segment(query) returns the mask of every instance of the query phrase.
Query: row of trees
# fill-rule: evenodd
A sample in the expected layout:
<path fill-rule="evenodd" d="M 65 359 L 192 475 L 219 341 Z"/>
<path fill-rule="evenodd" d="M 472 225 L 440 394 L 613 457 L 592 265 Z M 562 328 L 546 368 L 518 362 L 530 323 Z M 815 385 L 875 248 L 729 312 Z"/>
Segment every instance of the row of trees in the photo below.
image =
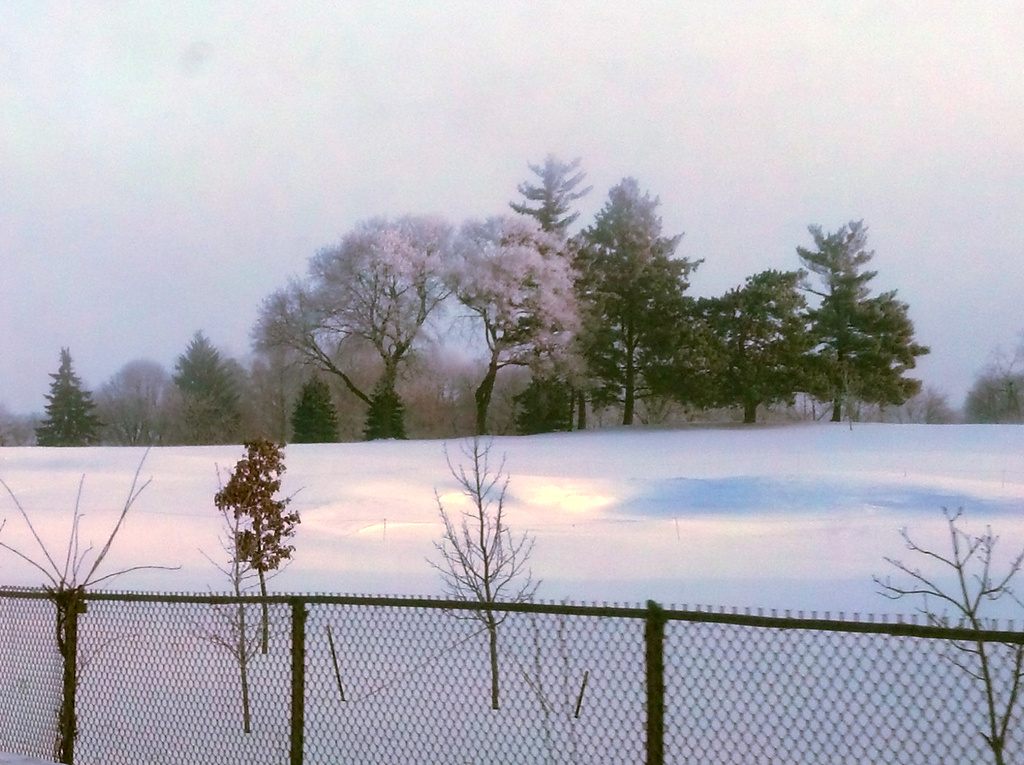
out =
<path fill-rule="evenodd" d="M 591 224 L 570 237 L 575 202 L 589 192 L 578 164 L 551 157 L 530 168 L 536 178 L 518 186 L 523 200 L 509 203 L 513 213 L 453 226 L 435 216 L 367 220 L 310 259 L 307 272 L 273 293 L 262 304 L 252 334 L 256 357 L 248 369 L 221 354 L 198 332 L 170 375 L 149 362 L 132 362 L 96 394 L 94 422 L 80 413 L 85 434 L 73 434 L 59 410 L 64 394 L 52 387 L 45 421 L 37 428 L 39 442 L 188 443 L 236 442 L 257 436 L 300 441 L 506 431 L 534 432 L 587 426 L 588 415 L 626 425 L 658 418 L 671 409 L 740 408 L 749 423 L 766 404 L 792 403 L 798 394 L 825 405 L 837 421 L 855 405 L 898 406 L 919 391 L 921 383 L 905 375 L 927 349 L 915 342 L 907 305 L 890 292 L 872 296 L 866 225 L 856 220 L 829 234 L 812 225 L 813 248 L 798 247 L 799 270 L 760 272 L 722 297 L 697 299 L 688 294 L 691 276 L 701 263 L 676 254 L 682 235 L 664 234 L 658 201 L 630 177 L 615 185 Z M 70 374 L 70 355 L 64 351 L 54 385 Z"/>
<path fill-rule="evenodd" d="M 588 409 L 618 409 L 622 425 L 632 425 L 638 408 L 668 401 L 691 407 L 743 407 L 746 421 L 755 421 L 758 407 L 807 394 L 831 402 L 833 419 L 840 420 L 844 403 L 853 400 L 897 406 L 919 391 L 920 383 L 905 374 L 928 349 L 914 342 L 908 307 L 891 292 L 872 297 L 869 284 L 877 273 L 865 268 L 872 258 L 863 222 L 851 222 L 832 234 L 811 226 L 815 248 L 796 250 L 805 270 L 760 273 L 722 298 L 699 300 L 688 297 L 689 276 L 701 264 L 675 254 L 682 235 L 664 235 L 657 201 L 629 177 L 614 187 L 592 224 L 574 237 L 568 236 L 573 202 L 585 194 L 578 160 L 566 164 L 549 156 L 543 165 L 530 166 L 539 182 L 519 185 L 524 201 L 510 205 L 521 217 L 500 216 L 466 223 L 457 231 L 435 218 L 374 219 L 311 259 L 307 275 L 275 293 L 264 303 L 253 335 L 259 351 L 295 356 L 333 377 L 367 407 L 366 437 L 402 437 L 405 432 L 397 383 L 410 360 L 429 344 L 421 339 L 429 318 L 437 314 L 466 321 L 483 361 L 474 391 L 476 433 L 489 432 L 488 414 L 499 372 L 506 367 L 529 367 L 532 382 L 519 399 L 521 430 L 564 428 L 574 407 L 581 425 Z M 369 389 L 355 383 L 353 370 L 369 352 L 377 369 Z"/>

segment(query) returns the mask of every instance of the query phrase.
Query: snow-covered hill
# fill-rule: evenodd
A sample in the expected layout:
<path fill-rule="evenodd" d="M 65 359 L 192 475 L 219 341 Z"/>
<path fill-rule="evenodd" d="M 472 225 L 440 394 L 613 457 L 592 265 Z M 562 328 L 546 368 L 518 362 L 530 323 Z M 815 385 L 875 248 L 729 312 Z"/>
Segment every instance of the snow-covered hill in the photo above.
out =
<path fill-rule="evenodd" d="M 599 431 L 494 439 L 492 448 L 510 475 L 508 521 L 513 528 L 535 534 L 534 574 L 543 580 L 538 596 L 546 600 L 642 602 L 650 597 L 667 604 L 753 606 L 838 612 L 899 610 L 876 594 L 870 576 L 887 573 L 883 555 L 901 555 L 900 527 L 940 546 L 943 542 L 942 507 L 964 507 L 971 528 L 992 524 L 1007 551 L 1024 546 L 1024 428 L 1008 426 L 814 425 L 777 427 Z M 434 490 L 449 504 L 456 501 L 444 454 L 459 462 L 461 441 L 411 441 L 288 446 L 284 490 L 301 514 L 294 563 L 272 583 L 274 590 L 379 594 L 441 595 L 438 578 L 427 562 L 440 531 Z M 142 466 L 141 478 L 150 480 L 103 570 L 150 564 L 180 566 L 180 570 L 137 572 L 113 581 L 112 587 L 163 591 L 222 590 L 227 586 L 203 553 L 220 561 L 219 518 L 211 502 L 219 480 L 242 454 L 241 446 L 152 449 Z M 102 546 L 145 450 L 122 448 L 55 449 L 0 448 L 0 477 L 14 491 L 56 560 L 62 563 L 79 482 L 83 475 L 81 542 Z M 42 558 L 9 495 L 0 495 L 1 541 Z M 8 552 L 0 552 L 0 584 L 41 584 L 40 574 Z"/>

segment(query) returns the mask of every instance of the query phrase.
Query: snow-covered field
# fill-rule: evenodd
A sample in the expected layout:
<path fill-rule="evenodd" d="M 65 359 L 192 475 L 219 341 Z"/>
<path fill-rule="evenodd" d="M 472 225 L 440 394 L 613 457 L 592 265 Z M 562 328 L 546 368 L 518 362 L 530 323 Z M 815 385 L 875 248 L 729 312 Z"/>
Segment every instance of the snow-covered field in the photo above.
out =
<path fill-rule="evenodd" d="M 504 455 L 510 476 L 508 520 L 513 529 L 535 534 L 534 574 L 542 579 L 540 599 L 640 603 L 649 598 L 677 606 L 701 604 L 838 612 L 911 612 L 912 604 L 895 606 L 877 595 L 870 576 L 887 573 L 883 555 L 901 555 L 900 527 L 939 546 L 943 540 L 942 507 L 964 507 L 972 529 L 989 524 L 1002 535 L 1005 552 L 1024 546 L 1024 428 L 1010 426 L 816 425 L 602 431 L 493 439 L 493 455 Z M 434 490 L 453 508 L 458 507 L 444 452 L 459 462 L 461 441 L 412 441 L 288 446 L 284 490 L 301 514 L 294 563 L 271 584 L 276 591 L 425 595 L 441 594 L 437 573 L 426 562 L 440 533 Z M 163 591 L 223 591 L 227 585 L 202 553 L 221 560 L 220 521 L 212 502 L 219 480 L 242 454 L 241 446 L 152 449 L 140 475 L 152 481 L 141 496 L 102 571 L 148 564 L 180 566 L 180 570 L 135 572 L 111 582 L 112 588 Z M 83 475 L 81 543 L 102 546 L 145 450 L 122 448 L 54 449 L 0 448 L 0 477 L 14 491 L 55 558 L 62 564 L 79 481 Z M 9 495 L 0 495 L 1 540 L 38 559 L 42 557 Z M 40 585 L 42 575 L 12 555 L 0 550 L 0 584 Z"/>

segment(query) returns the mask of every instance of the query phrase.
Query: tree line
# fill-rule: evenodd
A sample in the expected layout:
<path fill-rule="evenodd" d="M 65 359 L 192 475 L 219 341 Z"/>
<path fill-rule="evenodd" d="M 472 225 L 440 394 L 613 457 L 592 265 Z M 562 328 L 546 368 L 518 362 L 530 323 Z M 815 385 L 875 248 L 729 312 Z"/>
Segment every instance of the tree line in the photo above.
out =
<path fill-rule="evenodd" d="M 261 437 L 295 442 L 547 431 L 662 420 L 674 413 L 739 412 L 747 423 L 769 408 L 803 402 L 815 417 L 855 418 L 864 407 L 899 407 L 920 392 L 921 384 L 907 374 L 928 349 L 916 342 L 908 306 L 892 291 L 873 295 L 866 224 L 854 220 L 831 232 L 810 225 L 811 246 L 796 248 L 798 267 L 790 271 L 765 270 L 720 297 L 698 298 L 689 295 L 690 279 L 702 263 L 676 253 L 683 234 L 664 233 L 658 200 L 629 177 L 613 187 L 592 222 L 573 236 L 568 232 L 579 216 L 574 204 L 590 191 L 578 159 L 567 163 L 549 155 L 520 186 L 508 213 L 455 225 L 435 216 L 368 219 L 310 258 L 306 272 L 265 298 L 252 331 L 253 355 L 248 367 L 221 354 L 202 331 L 195 334 L 170 373 L 151 361 L 131 361 L 94 394 L 84 390 L 65 348 L 52 380 L 45 417 L 35 429 L 37 443 L 187 444 L 236 443 Z"/>

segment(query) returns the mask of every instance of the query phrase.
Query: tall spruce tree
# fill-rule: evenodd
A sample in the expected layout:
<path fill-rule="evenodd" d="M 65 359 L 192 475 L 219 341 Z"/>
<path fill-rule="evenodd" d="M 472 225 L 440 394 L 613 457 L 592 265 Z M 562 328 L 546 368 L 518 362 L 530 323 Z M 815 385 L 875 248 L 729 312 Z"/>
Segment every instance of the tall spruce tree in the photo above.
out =
<path fill-rule="evenodd" d="M 812 345 L 806 312 L 806 301 L 797 288 L 804 273 L 769 270 L 747 278 L 744 286 L 732 290 L 721 297 L 701 301 L 702 312 L 714 339 L 712 370 L 712 403 L 721 406 L 743 406 L 745 423 L 755 423 L 758 405 L 792 400 L 795 394 L 807 387 L 807 357 Z"/>
<path fill-rule="evenodd" d="M 908 315 L 909 305 L 896 299 L 895 289 L 870 298 L 869 283 L 878 273 L 864 268 L 876 254 L 867 249 L 867 228 L 862 221 L 852 221 L 833 233 L 824 234 L 820 226 L 808 227 L 817 249 L 796 248 L 805 268 L 818 277 L 817 285 L 805 280 L 802 288 L 819 298 L 819 304 L 809 312 L 817 347 L 816 358 L 817 394 L 832 401 L 832 421 L 841 421 L 843 404 L 854 399 L 881 405 L 900 405 L 920 390 L 921 381 L 905 377 L 905 372 L 915 367 L 915 357 L 929 353 L 929 349 L 915 342 L 913 325 Z"/>
<path fill-rule="evenodd" d="M 536 374 L 532 377 L 529 386 L 513 398 L 516 407 L 515 420 L 517 431 L 524 435 L 572 430 L 574 409 L 573 402 L 574 390 L 569 383 L 555 375 Z"/>
<path fill-rule="evenodd" d="M 95 405 L 90 392 L 82 388 L 81 379 L 73 372 L 71 355 L 68 348 L 62 348 L 60 355 L 60 365 L 58 371 L 50 376 L 52 380 L 45 410 L 47 415 L 36 429 L 37 444 L 41 446 L 85 446 L 98 444 L 101 422 L 94 412 Z"/>
<path fill-rule="evenodd" d="M 364 431 L 364 438 L 368 441 L 380 439 L 406 439 L 406 434 L 404 424 L 404 404 L 392 384 L 387 380 L 379 380 L 371 394 Z"/>
<path fill-rule="evenodd" d="M 188 444 L 221 444 L 238 442 L 241 435 L 241 420 L 238 370 L 225 360 L 200 330 L 194 336 L 185 352 L 179 357 L 175 365 L 176 373 L 172 378 L 181 394 L 183 403 L 181 440 Z"/>
<path fill-rule="evenodd" d="M 701 262 L 673 256 L 682 235 L 663 237 L 661 219 L 656 213 L 659 199 L 641 191 L 636 180 L 628 177 L 610 190 L 608 201 L 581 237 L 582 245 L 575 259 L 578 295 L 584 314 L 582 341 L 590 375 L 597 383 L 593 398 L 596 405 L 620 404 L 623 412 L 622 425 L 632 425 L 637 400 L 646 396 L 668 394 L 655 383 L 663 375 L 654 373 L 671 365 L 673 357 L 680 352 L 680 327 L 688 310 L 685 294 L 689 275 Z"/>
<path fill-rule="evenodd" d="M 327 383 L 318 377 L 313 377 L 303 385 L 292 415 L 293 443 L 329 443 L 337 441 L 339 425 L 337 411 L 332 400 L 330 389 Z"/>

